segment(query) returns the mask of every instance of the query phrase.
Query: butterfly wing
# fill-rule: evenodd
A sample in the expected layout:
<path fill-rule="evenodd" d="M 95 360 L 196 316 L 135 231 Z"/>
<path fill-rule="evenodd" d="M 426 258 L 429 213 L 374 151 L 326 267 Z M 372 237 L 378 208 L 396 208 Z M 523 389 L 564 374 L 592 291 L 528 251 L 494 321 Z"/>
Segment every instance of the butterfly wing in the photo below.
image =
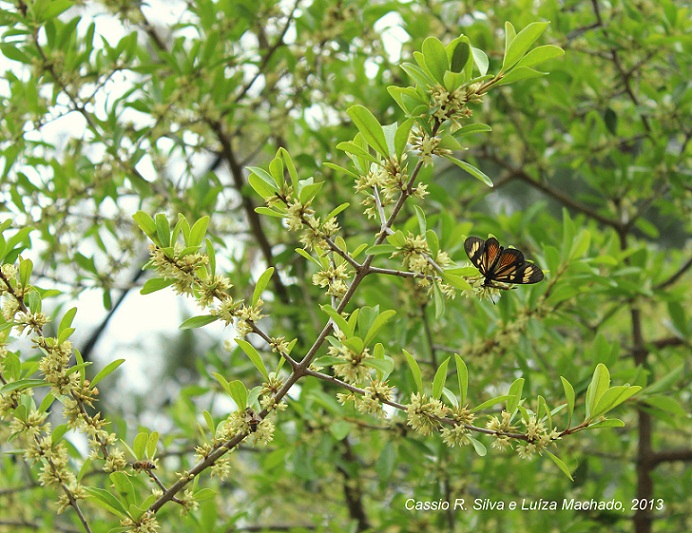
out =
<path fill-rule="evenodd" d="M 497 281 L 502 283 L 529 284 L 537 283 L 544 278 L 544 274 L 538 266 L 525 260 L 522 252 L 516 249 L 504 249 L 494 237 L 484 240 L 477 237 L 468 237 L 464 244 L 465 250 L 469 258 L 474 265 L 486 279 L 485 286 L 492 286 L 492 281 Z"/>
<path fill-rule="evenodd" d="M 478 268 L 482 275 L 487 276 L 489 272 L 493 269 L 493 266 L 501 251 L 499 243 L 495 238 L 491 238 L 485 241 L 477 237 L 468 237 L 465 241 L 464 245 L 466 253 L 473 264 Z"/>
<path fill-rule="evenodd" d="M 544 278 L 544 274 L 539 267 L 532 263 L 526 262 L 521 251 L 514 249 L 504 249 L 501 253 L 500 257 L 492 272 L 490 273 L 492 280 L 505 283 L 526 284 L 531 284 L 539 282 Z"/>

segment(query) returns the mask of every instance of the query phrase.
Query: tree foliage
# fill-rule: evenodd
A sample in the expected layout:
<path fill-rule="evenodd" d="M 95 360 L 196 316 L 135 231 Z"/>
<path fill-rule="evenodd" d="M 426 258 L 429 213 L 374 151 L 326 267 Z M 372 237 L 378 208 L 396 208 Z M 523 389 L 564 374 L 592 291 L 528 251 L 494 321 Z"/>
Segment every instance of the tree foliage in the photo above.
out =
<path fill-rule="evenodd" d="M 338 2 L 196 1 L 149 8 L 139 2 L 21 1 L 0 4 L 5 75 L 0 90 L 1 135 L 0 330 L 0 527 L 13 531 L 223 531 L 253 527 L 300 531 L 435 531 L 556 529 L 689 530 L 689 415 L 683 407 L 690 340 L 690 172 L 689 9 L 673 2 L 547 3 L 530 9 L 521 2 Z M 196 314 L 180 322 L 181 336 L 160 341 L 161 350 L 171 361 L 169 376 L 148 381 L 149 392 L 132 414 L 113 383 L 132 363 L 114 353 L 107 361 L 94 356 L 94 344 L 132 288 L 144 295 L 172 291 L 192 303 Z M 545 280 L 532 285 L 488 284 L 463 249 L 470 234 L 517 248 L 545 272 Z M 97 290 L 103 295 L 104 320 L 86 343 L 77 343 L 83 294 Z M 226 341 L 201 337 L 210 324 L 223 325 Z"/>

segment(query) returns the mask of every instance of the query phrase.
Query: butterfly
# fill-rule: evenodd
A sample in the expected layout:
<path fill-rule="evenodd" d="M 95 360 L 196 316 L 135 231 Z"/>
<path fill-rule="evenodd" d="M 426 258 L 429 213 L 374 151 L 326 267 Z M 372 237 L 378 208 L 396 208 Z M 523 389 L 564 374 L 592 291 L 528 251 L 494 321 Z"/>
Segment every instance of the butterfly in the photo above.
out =
<path fill-rule="evenodd" d="M 469 258 L 484 277 L 483 287 L 505 289 L 492 282 L 523 284 L 532 284 L 543 280 L 544 274 L 538 266 L 530 262 L 526 262 L 522 252 L 513 248 L 506 249 L 499 245 L 498 241 L 493 237 L 486 240 L 472 236 L 465 239 L 464 248 Z"/>

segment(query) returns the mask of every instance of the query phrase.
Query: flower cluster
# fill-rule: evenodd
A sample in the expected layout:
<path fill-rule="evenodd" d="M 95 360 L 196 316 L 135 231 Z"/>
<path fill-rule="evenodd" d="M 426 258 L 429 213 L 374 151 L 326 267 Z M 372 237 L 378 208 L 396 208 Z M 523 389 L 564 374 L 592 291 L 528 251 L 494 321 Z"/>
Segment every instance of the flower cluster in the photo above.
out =
<path fill-rule="evenodd" d="M 269 412 L 276 410 L 282 411 L 286 409 L 288 405 L 284 402 L 278 403 L 276 401 L 276 395 L 281 389 L 284 383 L 284 379 L 277 377 L 274 373 L 270 373 L 268 382 L 263 383 L 260 393 L 260 403 L 261 407 Z"/>
<path fill-rule="evenodd" d="M 344 344 L 340 343 L 339 344 L 330 346 L 328 352 L 330 356 L 337 357 L 345 362 L 342 364 L 335 364 L 333 367 L 334 373 L 348 383 L 355 384 L 362 382 L 368 377 L 370 370 L 364 363 L 367 359 L 372 358 L 367 347 L 358 352 L 353 350 Z"/>
<path fill-rule="evenodd" d="M 220 427 L 216 437 L 220 441 L 224 442 L 230 440 L 238 434 L 243 434 L 250 435 L 250 440 L 252 444 L 268 445 L 273 439 L 275 428 L 273 422 L 267 418 L 261 418 L 257 416 L 249 416 L 247 412 L 252 409 L 248 409 L 243 411 L 235 411 L 231 413 Z"/>
<path fill-rule="evenodd" d="M 427 195 L 427 185 L 419 183 L 414 189 L 410 190 L 409 182 L 410 178 L 407 172 L 406 156 L 405 152 L 400 159 L 392 157 L 382 161 L 379 165 L 373 164 L 367 174 L 359 176 L 356 180 L 354 188 L 357 193 L 365 194 L 366 198 L 360 203 L 365 207 L 364 214 L 369 218 L 376 218 L 378 214 L 378 207 L 383 208 L 393 203 L 402 192 L 421 199 Z"/>
<path fill-rule="evenodd" d="M 227 453 L 216 460 L 211 468 L 210 477 L 217 477 L 222 480 L 226 480 L 231 473 L 232 467 L 232 454 Z M 214 446 L 208 443 L 204 443 L 196 447 L 195 452 L 195 458 L 197 461 L 201 461 L 207 458 L 212 451 L 214 451 Z"/>
<path fill-rule="evenodd" d="M 411 401 L 407 408 L 408 425 L 424 436 L 428 435 L 439 427 L 441 418 L 445 417 L 449 410 L 439 399 L 429 399 L 424 393 L 413 393 L 411 396 Z"/>
<path fill-rule="evenodd" d="M 440 156 L 451 155 L 451 150 L 439 146 L 441 141 L 440 137 L 430 135 L 422 129 L 418 129 L 411 134 L 411 144 L 414 150 L 416 150 L 420 158 L 426 166 L 431 165 L 432 163 L 432 156 Z"/>
<path fill-rule="evenodd" d="M 431 278 L 435 276 L 438 272 L 451 263 L 451 261 L 447 253 L 439 250 L 435 258 L 431 258 L 431 254 L 425 235 L 414 235 L 410 233 L 406 237 L 404 245 L 391 256 L 403 256 L 403 265 L 411 272 L 417 273 L 421 276 L 418 280 L 418 284 L 422 287 L 429 287 L 431 284 Z M 440 286 L 448 297 L 453 297 L 455 293 L 452 287 L 447 287 L 445 283 L 440 283 Z"/>
<path fill-rule="evenodd" d="M 452 132 L 462 127 L 460 121 L 473 115 L 472 110 L 468 108 L 468 103 L 478 103 L 482 101 L 482 97 L 476 93 L 477 86 L 465 87 L 460 87 L 451 92 L 439 85 L 430 89 L 431 107 L 435 109 L 433 115 L 440 124 L 448 120 L 452 122 Z"/>
<path fill-rule="evenodd" d="M 450 447 L 467 445 L 471 443 L 469 436 L 469 430 L 465 425 L 471 425 L 475 419 L 475 415 L 466 407 L 457 407 L 451 411 L 451 416 L 455 423 L 451 428 L 444 428 L 441 432 L 442 438 L 446 445 Z"/>
<path fill-rule="evenodd" d="M 387 381 L 371 379 L 370 385 L 364 389 L 364 394 L 360 395 L 353 392 L 341 393 L 337 393 L 337 399 L 342 404 L 352 400 L 357 411 L 364 414 L 372 414 L 380 418 L 385 417 L 385 412 L 383 408 L 383 403 L 391 401 L 392 395 L 392 388 Z"/>
<path fill-rule="evenodd" d="M 315 215 L 315 211 L 307 204 L 303 204 L 298 200 L 287 199 L 286 205 L 288 211 L 285 219 L 288 231 L 297 231 L 304 230 L 300 240 L 307 251 L 317 247 L 328 249 L 329 245 L 326 239 L 330 239 L 339 232 L 340 226 L 334 217 L 330 218 L 323 223 Z"/>
<path fill-rule="evenodd" d="M 121 525 L 132 533 L 155 533 L 159 531 L 160 527 L 155 514 L 150 511 L 144 513 L 136 520 L 130 517 L 127 517 L 121 520 Z"/>
<path fill-rule="evenodd" d="M 50 320 L 43 312 L 36 312 L 32 313 L 28 312 L 18 312 L 15 319 L 16 323 L 15 327 L 17 332 L 19 335 L 23 334 L 26 329 L 28 329 L 35 334 L 39 334 L 42 329 Z"/>
<path fill-rule="evenodd" d="M 217 316 L 227 325 L 233 324 L 239 336 L 243 337 L 253 331 L 255 323 L 265 316 L 261 312 L 264 301 L 260 298 L 254 306 L 247 306 L 240 301 L 236 302 L 230 295 L 225 295 L 222 300 L 217 309 L 211 309 L 210 314 Z"/>
<path fill-rule="evenodd" d="M 313 285 L 318 285 L 323 288 L 328 286 L 327 294 L 336 298 L 340 298 L 344 296 L 348 290 L 348 286 L 345 280 L 348 279 L 347 263 L 342 263 L 336 266 L 331 265 L 313 275 L 312 279 Z"/>
<path fill-rule="evenodd" d="M 517 428 L 511 424 L 511 413 L 503 410 L 501 414 L 501 420 L 495 416 L 491 416 L 489 420 L 486 424 L 486 428 L 496 432 L 494 440 L 491 445 L 496 448 L 501 450 L 512 446 L 510 438 L 505 434 L 509 433 L 516 432 Z"/>
<path fill-rule="evenodd" d="M 209 262 L 209 258 L 204 254 L 198 252 L 194 253 L 190 253 L 177 242 L 173 247 L 164 249 L 152 244 L 149 249 L 151 260 L 156 269 L 163 278 L 174 280 L 173 287 L 176 293 L 181 294 L 192 294 L 192 288 L 198 279 L 196 275 L 197 270 L 205 265 Z"/>
<path fill-rule="evenodd" d="M 537 453 L 540 455 L 550 444 L 554 444 L 554 441 L 560 439 L 560 433 L 555 427 L 550 431 L 545 427 L 544 423 L 535 416 L 531 416 L 529 419 L 524 421 L 526 428 L 527 443 L 517 447 L 517 453 L 520 458 L 529 459 Z"/>

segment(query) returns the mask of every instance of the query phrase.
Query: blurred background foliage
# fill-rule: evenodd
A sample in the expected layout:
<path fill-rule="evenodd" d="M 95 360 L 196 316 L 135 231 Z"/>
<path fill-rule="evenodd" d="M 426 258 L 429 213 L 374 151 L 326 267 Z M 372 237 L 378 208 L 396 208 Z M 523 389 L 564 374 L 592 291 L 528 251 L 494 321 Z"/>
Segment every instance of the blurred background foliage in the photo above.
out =
<path fill-rule="evenodd" d="M 412 84 L 399 67 L 431 35 L 446 43 L 463 33 L 490 57 L 490 73 L 501 68 L 505 20 L 519 29 L 539 19 L 552 22 L 541 41 L 561 46 L 567 54 L 542 66 L 549 76 L 493 90 L 475 110 L 474 120 L 491 125 L 490 134 L 465 137 L 468 149 L 462 156 L 494 179 L 492 190 L 454 166 L 437 162 L 423 174 L 431 194 L 420 204 L 454 261 L 465 263 L 464 236 L 495 234 L 503 245 L 513 244 L 547 271 L 546 282 L 504 294 L 497 306 L 461 296 L 447 303 L 445 316 L 436 320 L 429 295 L 404 279 L 372 276 L 361 285 L 356 304 L 398 310 L 397 318 L 379 338 L 398 365 L 391 379 L 405 398 L 415 388 L 400 350 L 414 352 L 429 381 L 440 363 L 456 351 L 469 365 L 471 403 L 503 393 L 516 377 L 525 377 L 528 399 L 542 394 L 553 407 L 565 400 L 559 376 L 566 376 L 582 396 L 596 363 L 607 363 L 615 382 L 642 385 L 645 391 L 617 412 L 627 427 L 577 433 L 561 442 L 557 453 L 576 471 L 572 483 L 551 462 L 490 449 L 487 457 L 409 434 L 401 414 L 383 423 L 336 404 L 335 389 L 308 378 L 296 388 L 269 451 L 242 450 L 234 455 L 234 474 L 228 482 L 205 479 L 219 494 L 180 522 L 180 531 L 225 531 L 237 526 L 295 527 L 294 531 L 514 531 L 530 527 L 547 531 L 690 531 L 690 462 L 689 386 L 692 189 L 689 166 L 691 21 L 689 5 L 671 1 L 444 2 L 204 0 L 144 4 L 127 0 L 92 2 L 0 2 L 4 77 L 0 81 L 0 213 L 18 228 L 31 228 L 31 251 L 39 288 L 60 290 L 63 304 L 100 290 L 104 307 L 87 312 L 104 327 L 82 332 L 84 355 L 102 365 L 118 355 L 100 339 L 123 297 L 132 298 L 145 279 L 146 242 L 130 218 L 136 210 L 211 217 L 210 232 L 238 298 L 252 296 L 252 281 L 268 264 L 276 267 L 265 330 L 299 339 L 294 353 L 303 354 L 325 322 L 323 291 L 311 284 L 312 266 L 293 251 L 301 243 L 275 219 L 258 217 L 253 208 L 261 204 L 248 186 L 246 166 L 266 166 L 279 146 L 289 150 L 302 176 L 326 182 L 315 206 L 319 215 L 348 200 L 353 205 L 339 217 L 351 250 L 380 230 L 361 214 L 350 177 L 324 166 L 325 161 L 349 166 L 336 145 L 356 134 L 346 110 L 352 104 L 366 105 L 384 125 L 402 118 L 386 87 Z M 203 408 L 222 418 L 230 407 L 211 374 L 216 371 L 255 387 L 261 381 L 250 361 L 218 331 L 168 332 L 152 340 L 143 316 L 139 335 L 151 341 L 137 356 L 156 364 L 137 378 L 121 366 L 121 380 L 100 383 L 106 414 L 127 441 L 143 427 L 162 431 L 164 479 L 189 466 Z M 27 505 L 47 498 L 18 461 L 2 457 L 2 488 L 27 487 L 0 495 L 0 530 L 71 530 L 69 512 L 56 518 L 51 506 Z M 509 501 L 571 498 L 622 501 L 626 511 L 521 511 L 412 512 L 403 507 L 409 497 L 421 500 L 488 498 Z M 635 514 L 632 499 L 663 498 L 664 510 Z M 402 228 L 418 230 L 411 205 Z M 146 395 L 129 389 L 132 380 L 145 384 Z M 94 519 L 95 531 L 107 530 L 108 520 Z"/>

